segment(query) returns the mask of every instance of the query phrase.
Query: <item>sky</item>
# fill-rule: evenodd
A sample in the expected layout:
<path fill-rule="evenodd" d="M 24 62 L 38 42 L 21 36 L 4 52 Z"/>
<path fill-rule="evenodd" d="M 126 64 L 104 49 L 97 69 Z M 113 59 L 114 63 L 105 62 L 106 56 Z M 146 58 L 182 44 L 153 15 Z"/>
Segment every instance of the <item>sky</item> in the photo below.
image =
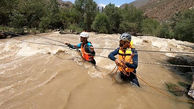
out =
<path fill-rule="evenodd" d="M 134 1 L 136 0 L 94 0 L 98 5 L 103 6 L 104 6 L 110 3 L 117 5 L 115 6 L 120 6 L 125 3 L 129 3 Z M 75 0 L 62 0 L 65 1 L 71 1 L 73 4 Z"/>

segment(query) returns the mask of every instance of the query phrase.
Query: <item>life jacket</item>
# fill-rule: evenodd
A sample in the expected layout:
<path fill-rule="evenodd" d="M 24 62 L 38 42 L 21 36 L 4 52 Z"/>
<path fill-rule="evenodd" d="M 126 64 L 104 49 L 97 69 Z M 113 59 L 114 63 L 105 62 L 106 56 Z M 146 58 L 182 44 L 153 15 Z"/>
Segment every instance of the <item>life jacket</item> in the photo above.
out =
<path fill-rule="evenodd" d="M 132 49 L 131 48 L 127 48 L 125 51 L 125 53 L 120 47 L 119 52 L 119 59 L 118 57 L 119 61 L 121 61 L 120 65 L 118 67 L 119 71 L 125 74 L 126 72 L 129 77 L 130 72 L 132 72 L 136 69 L 132 68 L 130 68 L 125 65 L 123 65 L 122 61 L 128 63 L 133 64 L 133 56 Z"/>
<path fill-rule="evenodd" d="M 85 50 L 85 45 L 86 47 L 88 43 L 92 43 L 90 42 L 86 43 L 84 46 L 82 43 L 81 48 L 82 58 L 87 61 L 90 61 L 95 57 L 93 56 L 89 53 L 88 54 Z"/>
<path fill-rule="evenodd" d="M 133 44 L 133 43 L 132 39 L 129 46 L 131 48 L 135 48 Z"/>

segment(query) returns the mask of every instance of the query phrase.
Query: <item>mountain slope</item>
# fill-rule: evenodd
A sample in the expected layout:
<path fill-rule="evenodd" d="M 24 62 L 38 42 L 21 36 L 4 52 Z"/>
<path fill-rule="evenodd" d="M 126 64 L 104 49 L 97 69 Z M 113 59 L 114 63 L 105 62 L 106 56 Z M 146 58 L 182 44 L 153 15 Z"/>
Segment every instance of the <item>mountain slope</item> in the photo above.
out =
<path fill-rule="evenodd" d="M 155 18 L 159 20 L 166 20 L 170 18 L 176 13 L 186 10 L 194 6 L 194 0 L 150 0 L 147 4 L 140 8 L 142 9 L 146 12 L 145 13 L 148 17 Z"/>
<path fill-rule="evenodd" d="M 176 13 L 183 11 L 192 7 L 194 7 L 194 0 L 137 0 L 127 5 L 132 5 L 136 6 L 136 7 L 141 9 L 144 10 L 146 16 L 151 17 L 149 18 L 154 18 L 158 20 L 163 21 L 168 20 L 170 18 Z M 122 7 L 127 4 L 125 4 L 120 7 Z"/>
<path fill-rule="evenodd" d="M 150 1 L 148 0 L 137 0 L 131 3 L 131 4 L 138 8 L 139 8 L 145 5 Z"/>
<path fill-rule="evenodd" d="M 67 8 L 71 8 L 73 4 L 72 2 L 68 1 L 57 0 L 60 6 L 60 7 Z"/>

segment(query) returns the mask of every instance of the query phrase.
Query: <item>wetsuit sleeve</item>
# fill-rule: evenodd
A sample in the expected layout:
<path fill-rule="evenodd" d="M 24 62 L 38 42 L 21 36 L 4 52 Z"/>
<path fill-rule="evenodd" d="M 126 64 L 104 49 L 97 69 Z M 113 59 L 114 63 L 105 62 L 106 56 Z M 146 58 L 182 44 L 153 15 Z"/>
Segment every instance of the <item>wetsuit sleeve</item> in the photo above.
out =
<path fill-rule="evenodd" d="M 66 46 L 70 47 L 69 48 L 75 49 L 74 45 L 70 44 Z"/>
<path fill-rule="evenodd" d="M 81 48 L 81 44 L 83 43 L 80 43 L 76 45 L 78 46 L 76 47 Z"/>
<path fill-rule="evenodd" d="M 127 67 L 134 68 L 135 70 L 138 66 L 138 55 L 137 50 L 133 49 L 132 48 L 133 55 L 134 53 L 133 60 L 133 64 L 127 63 L 126 62 Z"/>
<path fill-rule="evenodd" d="M 117 55 L 119 51 L 119 48 L 116 49 L 108 55 L 109 59 L 113 60 L 114 62 L 116 60 L 115 55 Z"/>
<path fill-rule="evenodd" d="M 76 47 L 74 45 L 70 44 L 67 46 L 73 49 L 76 49 L 77 46 L 77 48 L 81 48 L 81 43 L 80 43 L 76 45 Z"/>

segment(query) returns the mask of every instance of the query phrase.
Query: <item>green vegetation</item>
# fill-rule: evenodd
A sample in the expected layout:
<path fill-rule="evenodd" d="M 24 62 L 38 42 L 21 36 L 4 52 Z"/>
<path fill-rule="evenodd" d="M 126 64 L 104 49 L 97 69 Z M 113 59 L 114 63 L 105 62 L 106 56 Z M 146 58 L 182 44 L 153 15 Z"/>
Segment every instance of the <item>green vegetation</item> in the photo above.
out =
<path fill-rule="evenodd" d="M 121 18 L 120 9 L 113 4 L 109 4 L 105 7 L 104 12 L 104 13 L 108 18 L 109 23 L 107 27 L 107 28 L 109 31 L 109 33 L 119 32 L 119 30 L 118 30 L 121 20 Z"/>
<path fill-rule="evenodd" d="M 174 29 L 175 36 L 177 36 L 177 39 L 189 41 L 194 42 L 194 9 L 190 10 L 188 10 L 183 13 L 182 13 L 179 15 L 177 16 L 181 16 L 177 18 L 178 21 L 176 23 L 173 29 Z"/>
<path fill-rule="evenodd" d="M 189 89 L 190 87 L 190 85 L 184 82 L 178 82 L 178 84 L 186 89 Z"/>
<path fill-rule="evenodd" d="M 57 1 L 58 0 L 0 0 L 0 31 L 13 31 L 13 28 L 21 33 L 26 32 L 39 33 L 38 31 L 42 32 L 46 32 L 47 30 L 60 29 L 68 29 L 72 32 L 76 32 L 78 33 L 84 30 L 87 31 L 93 31 L 101 33 L 121 33 L 125 32 L 134 33 L 142 33 L 145 35 L 152 35 L 164 38 L 172 38 L 194 42 L 194 9 L 186 10 L 188 11 L 178 13 L 171 19 L 167 22 L 160 22 L 154 19 L 148 18 L 144 15 L 143 11 L 131 5 L 131 6 L 126 5 L 125 7 L 121 8 L 117 7 L 113 4 L 108 4 L 104 9 L 100 9 L 94 1 L 95 0 L 76 0 L 72 7 L 69 8 L 61 7 Z M 6 27 L 12 29 L 5 29 Z"/>
<path fill-rule="evenodd" d="M 190 109 L 194 109 L 194 104 L 191 104 L 191 105 Z"/>
<path fill-rule="evenodd" d="M 183 96 L 185 92 L 184 89 L 183 89 L 179 86 L 175 84 L 171 83 L 167 83 L 165 84 L 169 92 L 175 95 L 176 96 Z"/>
<path fill-rule="evenodd" d="M 108 18 L 105 14 L 102 13 L 101 15 L 101 13 L 97 15 L 94 21 L 92 26 L 93 30 L 94 30 L 100 33 L 109 33 L 110 24 Z"/>
<path fill-rule="evenodd" d="M 158 21 L 150 19 L 145 19 L 144 21 L 143 19 L 142 26 L 142 32 L 145 34 L 153 35 L 157 35 L 158 32 L 160 28 L 160 25 Z"/>
<path fill-rule="evenodd" d="M 188 65 L 192 66 L 194 62 L 193 61 L 189 62 L 188 61 L 188 60 L 183 57 L 179 56 L 175 57 L 172 57 L 167 60 L 170 64 L 183 65 Z M 177 70 L 181 72 L 176 72 L 179 73 L 181 75 L 187 80 L 191 82 L 192 80 L 192 74 L 188 72 L 192 72 L 192 69 L 190 68 L 183 67 L 180 67 L 176 68 Z"/>

